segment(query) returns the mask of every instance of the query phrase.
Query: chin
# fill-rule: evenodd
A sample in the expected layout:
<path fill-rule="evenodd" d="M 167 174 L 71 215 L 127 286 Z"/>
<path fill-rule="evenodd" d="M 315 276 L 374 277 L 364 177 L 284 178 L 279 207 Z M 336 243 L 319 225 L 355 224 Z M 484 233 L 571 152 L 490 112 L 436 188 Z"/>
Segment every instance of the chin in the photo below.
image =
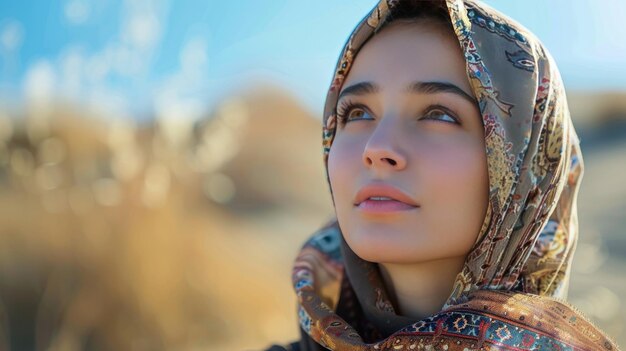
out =
<path fill-rule="evenodd" d="M 416 263 L 424 260 L 417 258 L 422 255 L 413 255 L 402 252 L 395 248 L 391 247 L 382 248 L 378 247 L 367 247 L 363 248 L 357 248 L 357 250 L 353 250 L 357 256 L 364 260 L 375 263 L 398 264 L 403 264 Z"/>
<path fill-rule="evenodd" d="M 425 253 L 417 248 L 406 245 L 405 241 L 400 238 L 395 239 L 387 233 L 383 234 L 379 233 L 355 233 L 351 237 L 347 237 L 346 241 L 354 253 L 362 259 L 370 262 L 381 263 L 404 263 L 417 262 L 416 258 L 424 257 Z"/>

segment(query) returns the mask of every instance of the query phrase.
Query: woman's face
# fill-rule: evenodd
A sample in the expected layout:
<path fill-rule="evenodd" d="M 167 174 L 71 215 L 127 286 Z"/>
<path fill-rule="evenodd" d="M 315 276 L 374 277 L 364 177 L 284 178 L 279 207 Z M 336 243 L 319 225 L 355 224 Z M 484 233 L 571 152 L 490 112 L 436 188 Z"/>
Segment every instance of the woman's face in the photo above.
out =
<path fill-rule="evenodd" d="M 382 263 L 412 263 L 454 257 L 465 256 L 475 241 L 486 213 L 488 197 L 488 177 L 482 120 L 465 71 L 465 62 L 456 37 L 437 24 L 422 21 L 417 23 L 392 23 L 377 34 L 360 50 L 342 88 L 337 106 L 338 114 L 345 121 L 339 121 L 334 141 L 329 154 L 328 167 L 338 221 L 347 242 L 353 251 L 364 260 Z M 391 191 L 373 187 L 367 192 L 367 185 L 381 185 L 391 187 Z"/>

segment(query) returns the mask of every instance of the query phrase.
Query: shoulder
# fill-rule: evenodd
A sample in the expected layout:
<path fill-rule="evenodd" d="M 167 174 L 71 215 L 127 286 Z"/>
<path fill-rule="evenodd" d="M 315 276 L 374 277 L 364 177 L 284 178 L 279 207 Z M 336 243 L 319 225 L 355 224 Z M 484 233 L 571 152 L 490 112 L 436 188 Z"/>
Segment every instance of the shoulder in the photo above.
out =
<path fill-rule="evenodd" d="M 312 289 L 328 307 L 335 309 L 340 296 L 341 286 L 344 270 L 344 265 L 341 250 L 341 233 L 335 220 L 328 223 L 311 235 L 302 246 L 296 258 L 292 273 L 292 280 L 297 293 L 300 289 Z"/>
<path fill-rule="evenodd" d="M 470 294 L 466 300 L 444 310 L 442 314 L 452 319 L 469 318 L 480 320 L 480 334 L 488 342 L 492 342 L 520 344 L 526 347 L 542 345 L 540 347 L 567 349 L 618 350 L 617 344 L 592 323 L 588 318 L 566 301 L 550 297 L 526 293 L 505 291 L 479 290 Z M 490 341 L 490 337 L 496 338 Z"/>

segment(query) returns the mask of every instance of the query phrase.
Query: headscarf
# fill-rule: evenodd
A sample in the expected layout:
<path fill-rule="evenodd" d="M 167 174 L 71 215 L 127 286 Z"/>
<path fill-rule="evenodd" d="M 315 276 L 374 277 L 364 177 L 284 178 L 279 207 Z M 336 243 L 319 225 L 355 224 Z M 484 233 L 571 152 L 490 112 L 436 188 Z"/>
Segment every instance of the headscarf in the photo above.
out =
<path fill-rule="evenodd" d="M 396 314 L 385 287 L 377 264 L 360 259 L 347 245 L 336 220 L 329 222 L 306 242 L 296 260 L 292 277 L 298 300 L 298 310 L 303 339 L 299 345 L 303 349 L 360 350 L 471 350 L 476 349 L 547 350 L 617 350 L 617 345 L 574 308 L 565 301 L 572 259 L 578 236 L 576 199 L 583 172 L 583 163 L 577 135 L 573 127 L 560 74 L 553 59 L 537 38 L 518 23 L 484 4 L 471 0 L 424 1 L 425 6 L 437 6 L 446 10 L 464 56 L 467 74 L 483 120 L 489 180 L 489 196 L 487 212 L 478 236 L 454 282 L 453 289 L 440 312 L 419 321 Z M 337 127 L 337 99 L 343 83 L 359 51 L 367 41 L 382 28 L 406 0 L 381 0 L 355 28 L 342 50 L 326 100 L 323 119 L 323 158 L 330 187 L 327 161 Z"/>

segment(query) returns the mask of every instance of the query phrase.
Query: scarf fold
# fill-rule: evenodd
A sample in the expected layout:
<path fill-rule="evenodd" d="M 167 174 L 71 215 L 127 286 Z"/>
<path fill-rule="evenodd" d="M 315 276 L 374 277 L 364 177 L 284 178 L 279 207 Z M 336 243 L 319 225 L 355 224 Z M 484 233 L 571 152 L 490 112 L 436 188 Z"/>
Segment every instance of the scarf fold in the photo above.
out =
<path fill-rule="evenodd" d="M 562 299 L 514 291 L 480 289 L 467 294 L 439 312 L 421 320 L 415 320 L 405 316 L 396 315 L 375 265 L 367 264 L 355 255 L 351 258 L 343 255 L 347 246 L 336 221 L 332 221 L 315 233 L 304 245 L 296 259 L 292 277 L 299 303 L 298 312 L 302 335 L 299 345 L 299 350 L 447 350 L 451 351 L 462 350 L 599 350 L 610 351 L 619 350 L 618 346 L 579 311 Z"/>
<path fill-rule="evenodd" d="M 346 244 L 336 220 L 330 222 L 307 241 L 295 262 L 292 278 L 298 298 L 298 313 L 303 334 L 302 349 L 361 350 L 472 350 L 476 349 L 533 350 L 616 350 L 618 346 L 574 308 L 565 302 L 572 258 L 578 237 L 576 199 L 583 172 L 583 162 L 578 138 L 572 124 L 560 75 L 552 58 L 537 38 L 516 22 L 484 4 L 470 0 L 422 0 L 423 6 L 438 6 L 446 9 L 466 62 L 466 71 L 483 119 L 489 179 L 489 199 L 487 212 L 480 232 L 454 282 L 453 289 L 440 312 L 423 320 L 414 320 L 396 313 L 383 283 L 377 264 L 360 259 Z M 381 0 L 353 31 L 342 50 L 325 104 L 323 127 L 323 157 L 329 186 L 327 160 L 336 130 L 336 104 L 341 87 L 360 48 L 387 23 L 387 19 L 408 0 Z"/>

